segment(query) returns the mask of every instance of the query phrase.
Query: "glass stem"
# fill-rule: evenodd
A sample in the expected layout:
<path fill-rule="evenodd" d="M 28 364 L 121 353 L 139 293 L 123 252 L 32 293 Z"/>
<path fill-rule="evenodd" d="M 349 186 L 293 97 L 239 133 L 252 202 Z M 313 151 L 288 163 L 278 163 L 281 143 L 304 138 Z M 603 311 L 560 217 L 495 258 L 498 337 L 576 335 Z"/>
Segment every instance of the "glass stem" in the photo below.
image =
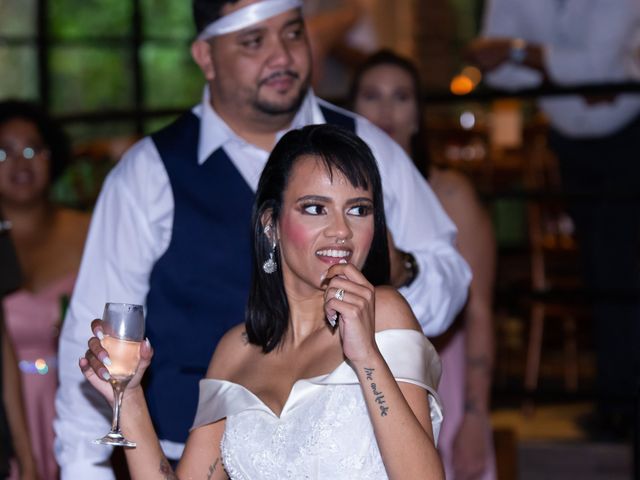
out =
<path fill-rule="evenodd" d="M 120 433 L 120 413 L 121 405 L 126 385 L 118 381 L 112 382 L 112 386 L 114 393 L 114 402 L 113 406 L 112 427 L 112 433 Z"/>

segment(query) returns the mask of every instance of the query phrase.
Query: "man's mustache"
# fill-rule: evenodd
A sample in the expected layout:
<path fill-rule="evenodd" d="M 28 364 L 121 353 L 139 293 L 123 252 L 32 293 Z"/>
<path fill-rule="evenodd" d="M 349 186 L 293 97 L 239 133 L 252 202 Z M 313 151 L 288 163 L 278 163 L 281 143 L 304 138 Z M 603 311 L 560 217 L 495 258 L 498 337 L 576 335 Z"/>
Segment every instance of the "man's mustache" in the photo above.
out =
<path fill-rule="evenodd" d="M 299 79 L 299 74 L 293 71 L 289 70 L 286 70 L 282 71 L 274 72 L 267 77 L 263 79 L 259 82 L 259 85 L 262 85 L 272 80 L 277 79 L 281 77 L 289 77 L 295 79 Z"/>

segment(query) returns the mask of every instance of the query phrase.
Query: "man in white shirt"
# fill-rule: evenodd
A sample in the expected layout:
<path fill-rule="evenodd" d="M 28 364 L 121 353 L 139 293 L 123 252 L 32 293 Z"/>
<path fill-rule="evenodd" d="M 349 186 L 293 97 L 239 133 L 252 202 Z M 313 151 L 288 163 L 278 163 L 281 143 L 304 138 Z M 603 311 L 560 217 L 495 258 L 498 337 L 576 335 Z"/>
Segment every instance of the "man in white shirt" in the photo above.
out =
<path fill-rule="evenodd" d="M 637 389 L 640 331 L 640 306 L 637 301 L 640 284 L 640 210 L 638 200 L 640 189 L 640 94 L 612 94 L 594 97 L 576 95 L 541 98 L 538 103 L 550 121 L 549 145 L 558 158 L 564 191 L 569 196 L 571 212 L 581 249 L 587 286 L 594 291 L 594 340 L 597 352 L 597 415 L 593 425 L 596 434 L 617 438 L 627 437 L 633 426 L 633 399 Z M 563 86 L 631 81 L 630 69 L 633 38 L 637 38 L 640 25 L 640 3 L 636 0 L 490 0 L 487 6 L 483 35 L 470 45 L 470 58 L 484 70 L 489 84 L 510 89 L 539 86 L 545 83 Z"/>
<path fill-rule="evenodd" d="M 57 395 L 56 452 L 64 480 L 84 478 L 95 480 L 114 478 L 107 463 L 111 450 L 90 443 L 109 429 L 102 402 L 91 393 L 77 366 L 77 359 L 85 352 L 90 320 L 100 315 L 105 301 L 145 304 L 148 334 L 155 352 L 146 390 L 154 422 L 168 459 L 179 458 L 197 405 L 197 382 L 204 374 L 217 341 L 227 328 L 242 321 L 251 259 L 248 228 L 251 204 L 260 173 L 275 142 L 288 130 L 310 124 L 333 123 L 355 130 L 370 146 L 380 165 L 387 221 L 396 246 L 391 253 L 393 282 L 410 302 L 427 335 L 435 335 L 445 330 L 465 302 L 471 272 L 454 247 L 456 231 L 432 192 L 398 145 L 367 121 L 319 100 L 309 88 L 310 54 L 298 0 L 260 0 L 220 1 L 194 0 L 194 14 L 199 34 L 191 49 L 208 82 L 202 102 L 170 126 L 133 146 L 109 175 L 97 203 L 78 279 L 60 339 L 60 388 Z"/>

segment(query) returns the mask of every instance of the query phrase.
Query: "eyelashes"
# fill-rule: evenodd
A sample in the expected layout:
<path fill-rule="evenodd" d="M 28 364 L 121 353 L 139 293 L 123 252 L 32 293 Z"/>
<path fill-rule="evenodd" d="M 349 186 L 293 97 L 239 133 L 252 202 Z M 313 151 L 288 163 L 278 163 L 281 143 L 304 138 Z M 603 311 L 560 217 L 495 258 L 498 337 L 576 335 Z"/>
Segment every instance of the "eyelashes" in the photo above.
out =
<path fill-rule="evenodd" d="M 326 214 L 326 210 L 325 206 L 320 204 L 314 203 L 310 203 L 306 204 L 302 204 L 300 207 L 300 211 L 304 214 L 312 215 L 314 216 Z M 371 214 L 373 210 L 373 206 L 366 204 L 359 204 L 350 207 L 346 212 L 350 215 L 361 217 L 366 216 Z"/>

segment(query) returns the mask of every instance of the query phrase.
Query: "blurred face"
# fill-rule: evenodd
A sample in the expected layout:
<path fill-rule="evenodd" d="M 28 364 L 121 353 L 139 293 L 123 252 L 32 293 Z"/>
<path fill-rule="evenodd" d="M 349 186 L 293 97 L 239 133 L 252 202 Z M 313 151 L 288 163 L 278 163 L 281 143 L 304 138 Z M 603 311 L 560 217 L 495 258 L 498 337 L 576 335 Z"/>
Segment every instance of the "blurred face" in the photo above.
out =
<path fill-rule="evenodd" d="M 362 75 L 355 103 L 355 111 L 368 119 L 387 133 L 408 152 L 412 135 L 416 133 L 418 128 L 418 104 L 412 77 L 407 71 L 395 65 L 388 64 L 375 66 Z"/>
<path fill-rule="evenodd" d="M 45 146 L 36 126 L 28 120 L 17 118 L 0 125 L 0 200 L 5 204 L 25 204 L 39 200 L 47 193 L 50 175 L 49 151 Z"/>
<path fill-rule="evenodd" d="M 210 40 L 210 65 L 200 64 L 210 84 L 214 107 L 220 108 L 228 114 L 239 115 L 246 114 L 251 115 L 257 113 L 271 115 L 293 114 L 298 108 L 308 90 L 310 79 L 310 50 L 300 10 L 293 9 L 239 31 L 216 37 Z M 227 4 L 223 10 L 224 15 L 256 2 L 244 0 L 234 4 Z"/>
<path fill-rule="evenodd" d="M 284 281 L 288 292 L 304 295 L 310 292 L 317 292 L 320 287 L 322 276 L 330 266 L 343 259 L 361 269 L 366 260 L 374 234 L 373 199 L 372 191 L 354 187 L 339 171 L 334 170 L 332 179 L 321 160 L 313 156 L 300 158 L 294 166 L 284 196 L 278 227 L 278 234 Z"/>

